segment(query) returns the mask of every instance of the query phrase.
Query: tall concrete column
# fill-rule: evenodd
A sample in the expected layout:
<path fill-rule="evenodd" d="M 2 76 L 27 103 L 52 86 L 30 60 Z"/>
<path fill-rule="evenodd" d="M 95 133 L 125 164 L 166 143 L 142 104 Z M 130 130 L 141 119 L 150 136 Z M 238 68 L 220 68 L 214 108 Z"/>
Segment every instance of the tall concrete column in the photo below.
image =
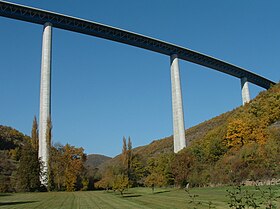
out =
<path fill-rule="evenodd" d="M 250 98 L 249 87 L 248 82 L 246 77 L 242 77 L 241 79 L 241 83 L 242 97 L 242 101 L 244 106 L 245 104 L 246 103 L 250 102 Z"/>
<path fill-rule="evenodd" d="M 185 147 L 186 147 L 185 130 L 184 123 L 184 117 L 183 110 L 182 97 L 180 79 L 179 64 L 178 57 L 176 54 L 172 54 L 170 58 L 171 62 L 171 75 L 172 95 L 172 100 L 173 120 L 173 128 L 174 148 L 174 152 L 176 153 L 178 152 Z"/>
<path fill-rule="evenodd" d="M 41 184 L 47 185 L 48 160 L 49 158 L 49 149 L 47 145 L 46 135 L 47 125 L 47 121 L 51 114 L 51 63 L 52 41 L 52 23 L 45 23 L 44 25 L 43 32 L 42 49 L 41 72 L 40 95 L 40 108 L 39 131 L 39 151 L 38 155 L 41 159 L 43 163 L 43 175 L 41 179 Z"/>

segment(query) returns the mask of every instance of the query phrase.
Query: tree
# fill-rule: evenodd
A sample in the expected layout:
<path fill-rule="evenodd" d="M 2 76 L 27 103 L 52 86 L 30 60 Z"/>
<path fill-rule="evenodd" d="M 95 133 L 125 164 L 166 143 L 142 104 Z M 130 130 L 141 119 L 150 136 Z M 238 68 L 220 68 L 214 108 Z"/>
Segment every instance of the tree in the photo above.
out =
<path fill-rule="evenodd" d="M 127 152 L 128 154 L 126 139 L 127 138 L 123 137 L 123 142 L 122 153 L 121 157 L 124 170 L 124 173 L 127 174 L 127 169 L 128 159 Z"/>
<path fill-rule="evenodd" d="M 86 156 L 83 151 L 83 148 L 77 148 L 68 144 L 64 146 L 58 143 L 51 147 L 50 154 L 50 164 L 51 184 L 50 190 L 54 189 L 59 191 L 64 190 L 68 191 L 83 190 L 87 189 L 88 179 L 86 175 L 84 164 L 85 160 L 86 160 Z"/>
<path fill-rule="evenodd" d="M 113 185 L 113 189 L 120 192 L 123 197 L 123 194 L 124 190 L 128 187 L 129 183 L 129 180 L 127 176 L 122 174 L 118 175 L 116 175 L 114 181 Z"/>
<path fill-rule="evenodd" d="M 20 191 L 29 192 L 39 190 L 40 186 L 40 162 L 38 158 L 37 152 L 33 148 L 29 142 L 27 140 L 23 146 L 21 151 L 21 155 L 19 163 L 19 166 L 17 170 L 18 184 L 18 188 Z"/>
<path fill-rule="evenodd" d="M 145 164 L 144 160 L 142 156 L 138 154 L 133 154 L 131 163 L 130 178 L 130 182 L 132 186 L 143 186 L 144 184 L 144 178 L 147 171 L 146 170 Z"/>
<path fill-rule="evenodd" d="M 50 115 L 47 119 L 46 139 L 47 145 L 47 149 L 48 153 L 47 154 L 48 158 L 47 167 L 47 187 L 48 191 L 49 191 L 53 190 L 54 186 L 54 176 L 53 172 L 51 168 L 51 159 L 50 154 L 52 147 L 51 143 L 52 137 L 52 123 Z"/>
<path fill-rule="evenodd" d="M 39 145 L 38 129 L 38 125 L 37 120 L 35 115 L 34 117 L 32 128 L 31 137 L 31 144 L 34 150 L 38 153 Z"/>
<path fill-rule="evenodd" d="M 16 165 L 13 160 L 11 160 L 7 152 L 8 151 L 1 151 L 0 154 L 0 193 L 3 192 L 13 192 L 14 190 L 13 185 L 12 187 L 13 180 L 12 176 L 14 173 L 16 169 Z"/>
<path fill-rule="evenodd" d="M 50 154 L 50 169 L 52 173 L 53 179 L 54 188 L 51 188 L 59 191 L 63 190 L 63 186 L 65 185 L 65 178 L 64 174 L 65 170 L 61 168 L 65 168 L 66 162 L 65 163 L 65 159 L 63 156 L 64 151 L 64 147 L 62 144 L 56 143 L 55 145 L 51 147 Z"/>
<path fill-rule="evenodd" d="M 47 126 L 46 133 L 47 149 L 48 150 L 50 151 L 51 146 L 52 134 L 52 127 L 53 129 L 52 124 L 51 117 L 49 116 L 47 120 Z"/>
<path fill-rule="evenodd" d="M 128 139 L 127 150 L 127 167 L 129 171 L 131 167 L 132 156 L 133 158 L 132 153 L 132 144 L 130 136 Z"/>
<path fill-rule="evenodd" d="M 126 139 L 127 138 L 123 137 L 123 145 L 122 154 L 121 159 L 122 157 L 123 171 L 126 176 L 127 174 L 127 176 L 130 181 L 131 171 L 131 165 L 133 157 L 132 150 L 132 144 L 130 136 L 128 139 L 128 143 L 127 144 Z"/>
<path fill-rule="evenodd" d="M 113 187 L 114 177 L 114 171 L 113 167 L 110 166 L 105 169 L 105 170 L 102 174 L 102 179 L 97 182 L 95 186 L 98 188 L 102 188 L 108 190 L 112 188 Z"/>
<path fill-rule="evenodd" d="M 77 181 L 82 173 L 84 169 L 84 163 L 86 159 L 86 157 L 84 153 L 83 152 L 83 148 L 76 148 L 73 146 L 68 145 L 70 144 L 66 144 L 64 148 L 64 151 L 63 156 L 65 160 L 65 168 L 64 166 L 65 171 L 64 175 L 65 177 L 65 181 L 66 191 L 73 191 L 76 189 L 82 189 L 77 187 L 78 183 Z"/>
<path fill-rule="evenodd" d="M 195 163 L 194 161 L 194 157 L 187 151 L 186 151 L 179 153 L 173 161 L 172 164 L 172 168 L 175 179 L 175 184 L 178 186 L 185 187 L 188 182 L 188 176 L 190 175 L 191 171 L 192 168 Z"/>
<path fill-rule="evenodd" d="M 162 174 L 159 174 L 155 172 L 153 172 L 147 176 L 145 180 L 145 186 L 151 187 L 153 192 L 155 187 L 159 187 L 163 186 L 165 182 L 164 177 Z"/>
<path fill-rule="evenodd" d="M 132 175 L 132 165 L 131 167 L 133 157 L 132 148 L 132 144 L 130 136 L 128 139 L 127 150 L 127 169 L 126 167 L 127 171 L 127 176 L 129 180 L 130 181 L 131 181 Z"/>

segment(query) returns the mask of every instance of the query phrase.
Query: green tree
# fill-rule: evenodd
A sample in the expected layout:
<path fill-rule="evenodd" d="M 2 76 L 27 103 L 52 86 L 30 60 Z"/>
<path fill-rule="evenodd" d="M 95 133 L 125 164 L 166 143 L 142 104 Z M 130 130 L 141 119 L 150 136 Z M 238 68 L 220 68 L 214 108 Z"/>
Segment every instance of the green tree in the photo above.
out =
<path fill-rule="evenodd" d="M 18 183 L 18 187 L 19 191 L 30 192 L 39 190 L 40 186 L 40 164 L 37 153 L 33 148 L 29 142 L 25 142 L 25 143 L 22 148 L 21 152 L 21 156 L 19 161 L 19 165 L 17 171 Z"/>
<path fill-rule="evenodd" d="M 143 157 L 139 154 L 133 154 L 132 160 L 131 163 L 130 179 L 132 187 L 133 186 L 143 186 L 144 184 L 144 179 L 147 172 L 147 170 L 145 166 L 145 163 Z"/>
<path fill-rule="evenodd" d="M 13 180 L 12 175 L 14 174 L 16 169 L 16 165 L 13 160 L 11 160 L 7 152 L 8 151 L 1 151 L 0 154 L 0 192 L 12 192 L 14 191 L 13 184 L 12 186 Z"/>

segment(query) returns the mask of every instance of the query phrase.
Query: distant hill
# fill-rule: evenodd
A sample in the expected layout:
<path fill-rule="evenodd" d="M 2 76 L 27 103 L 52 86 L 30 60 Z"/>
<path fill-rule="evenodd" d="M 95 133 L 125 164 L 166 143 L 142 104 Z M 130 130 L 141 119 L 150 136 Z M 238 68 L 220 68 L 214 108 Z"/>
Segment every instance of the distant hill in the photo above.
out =
<path fill-rule="evenodd" d="M 98 167 L 102 164 L 111 159 L 111 157 L 106 156 L 98 154 L 90 154 L 88 155 L 87 156 L 87 161 L 86 159 L 85 165 L 93 168 L 97 168 Z"/>

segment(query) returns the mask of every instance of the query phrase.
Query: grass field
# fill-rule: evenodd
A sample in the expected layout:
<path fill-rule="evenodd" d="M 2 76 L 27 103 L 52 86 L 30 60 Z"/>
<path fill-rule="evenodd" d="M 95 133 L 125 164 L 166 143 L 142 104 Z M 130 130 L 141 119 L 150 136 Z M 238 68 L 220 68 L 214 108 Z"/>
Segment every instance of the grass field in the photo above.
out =
<path fill-rule="evenodd" d="M 118 193 L 99 191 L 77 192 L 60 192 L 38 193 L 27 193 L 5 194 L 0 194 L 0 208 L 29 209 L 73 209 L 96 209 L 100 208 L 105 209 L 145 209 L 149 208 L 156 209 L 174 209 L 178 208 L 182 209 L 184 208 L 188 209 L 199 208 L 209 208 L 209 202 L 212 201 L 212 208 L 220 209 L 229 208 L 228 205 L 229 198 L 226 196 L 227 192 L 225 187 L 219 188 L 198 188 L 190 189 L 189 195 L 185 190 L 167 189 L 156 189 L 154 193 L 152 193 L 151 189 L 145 188 L 133 188 L 126 191 L 123 197 Z M 279 186 L 274 188 L 275 196 L 280 197 L 280 189 Z M 252 187 L 246 189 L 253 193 L 254 188 Z M 279 198 L 278 200 L 278 208 L 280 207 Z"/>

